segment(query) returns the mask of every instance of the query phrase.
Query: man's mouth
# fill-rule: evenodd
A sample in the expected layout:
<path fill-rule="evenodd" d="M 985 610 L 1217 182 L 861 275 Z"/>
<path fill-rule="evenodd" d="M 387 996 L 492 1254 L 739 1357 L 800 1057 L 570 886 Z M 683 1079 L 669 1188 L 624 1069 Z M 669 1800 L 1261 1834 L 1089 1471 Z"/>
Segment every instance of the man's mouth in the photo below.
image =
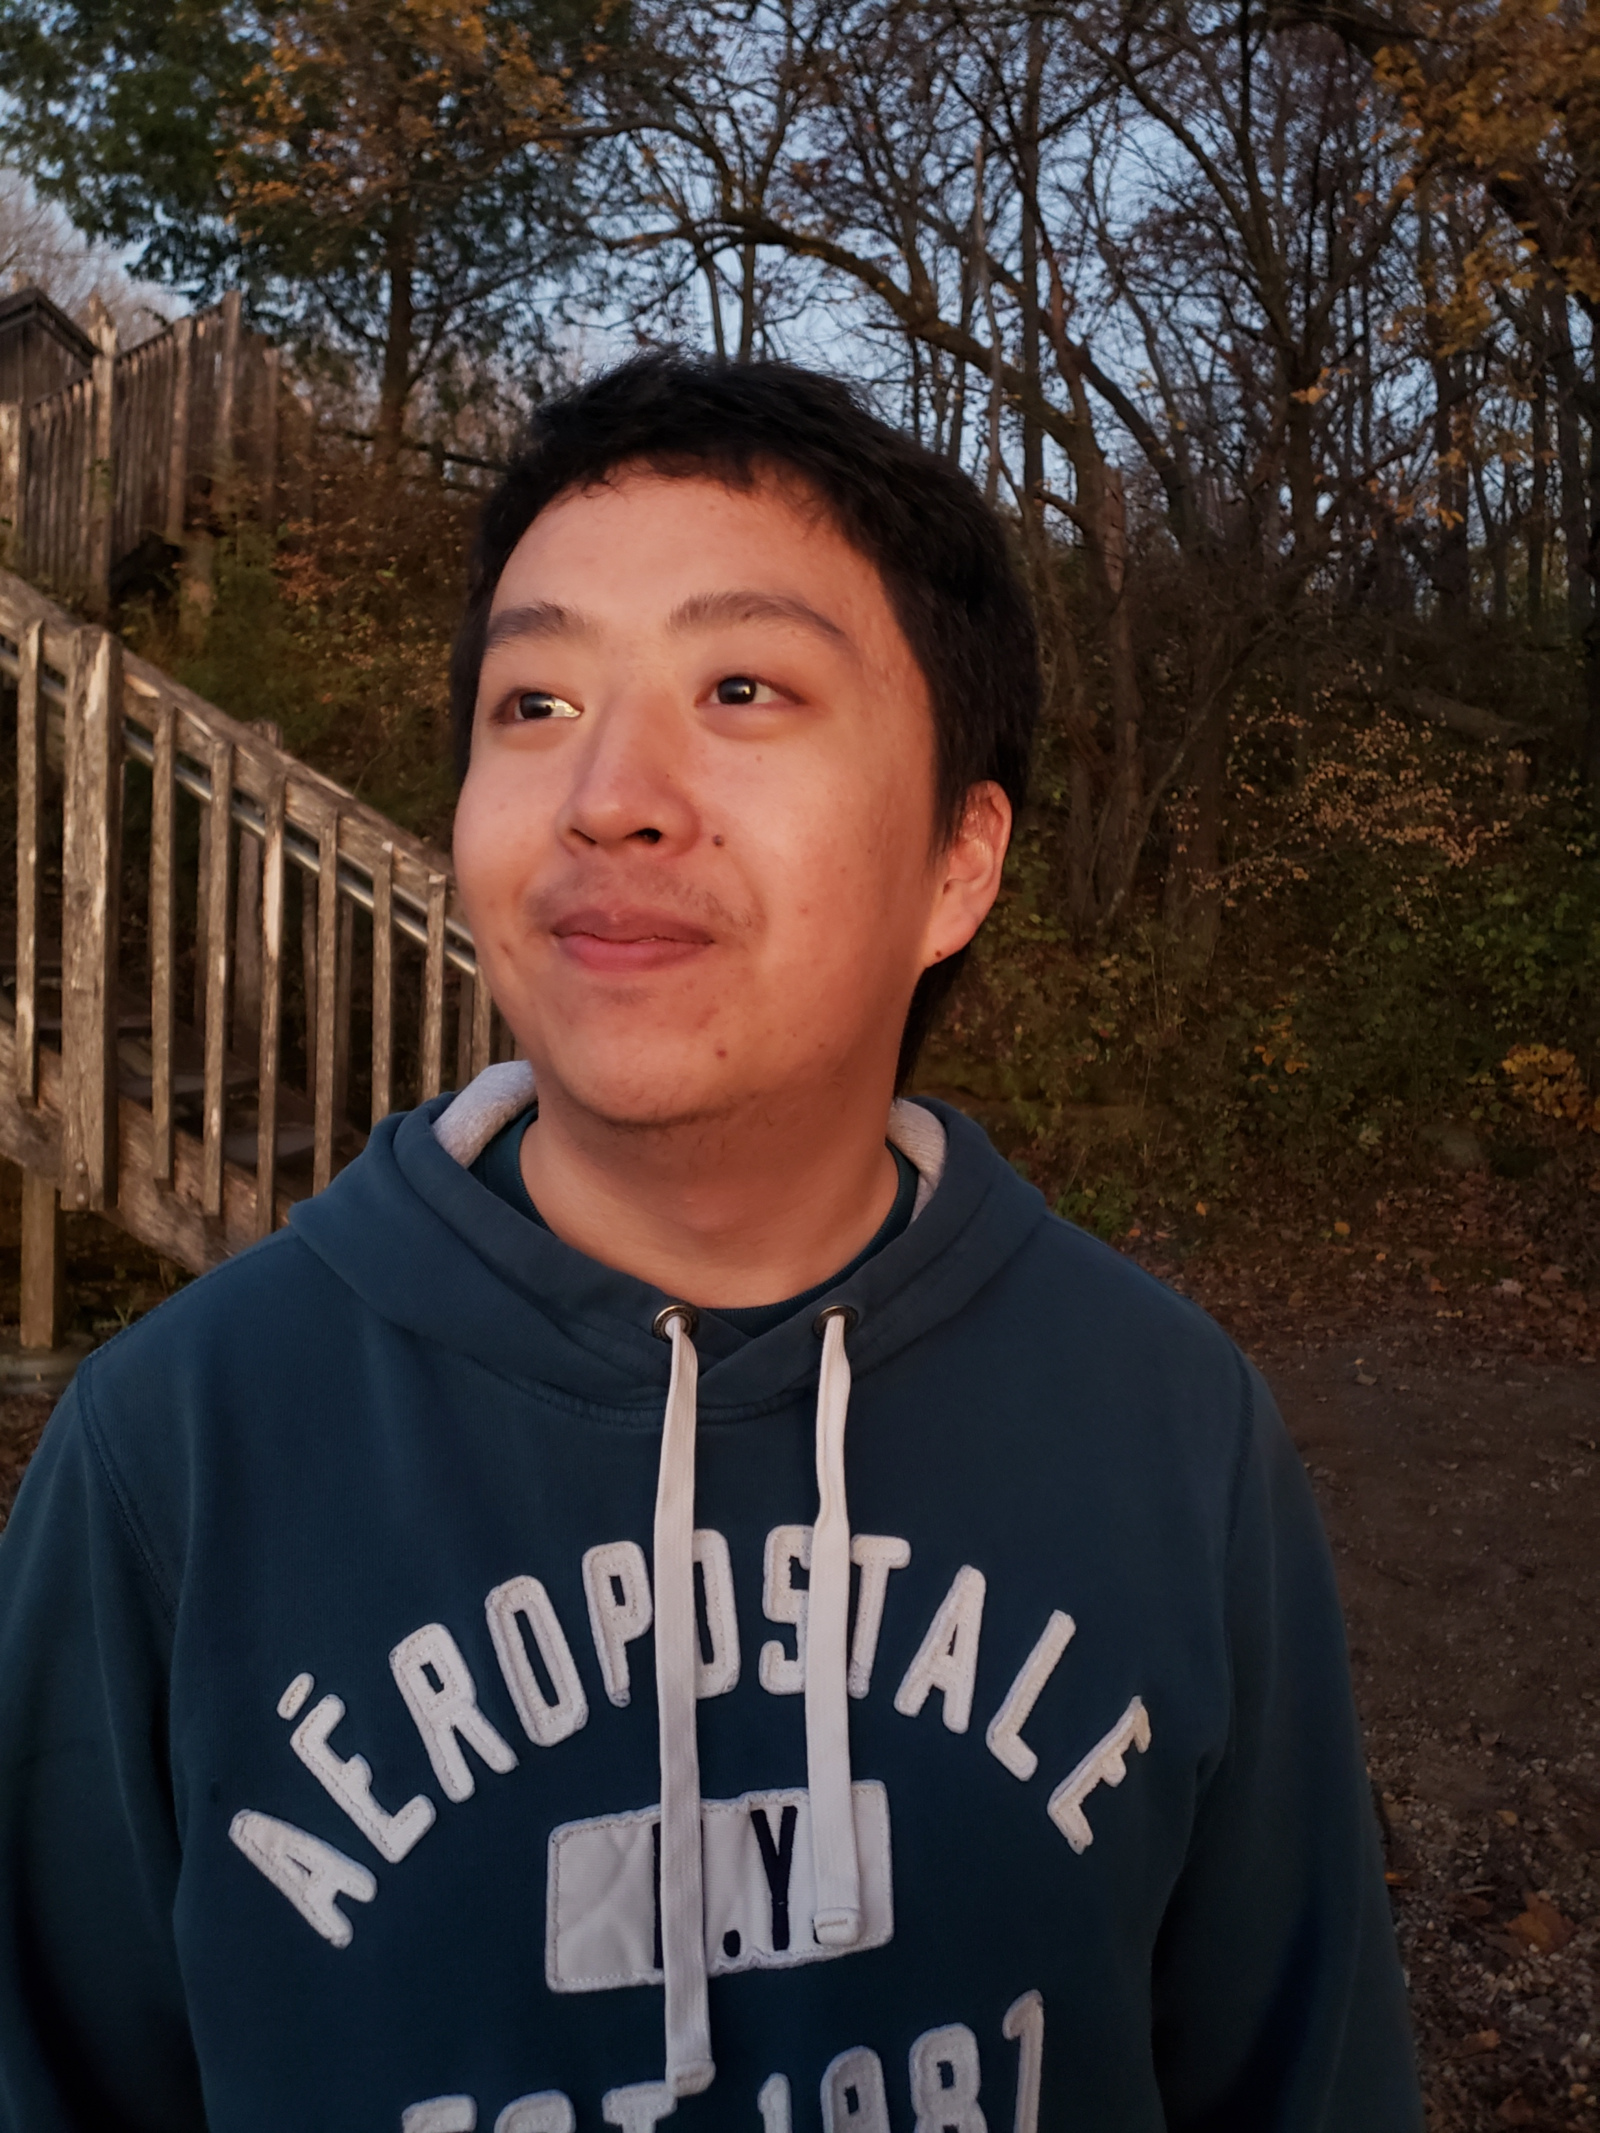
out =
<path fill-rule="evenodd" d="M 564 913 L 550 928 L 563 954 L 586 969 L 602 974 L 631 974 L 654 970 L 690 960 L 714 944 L 707 930 L 669 911 L 644 907 L 591 907 Z"/>

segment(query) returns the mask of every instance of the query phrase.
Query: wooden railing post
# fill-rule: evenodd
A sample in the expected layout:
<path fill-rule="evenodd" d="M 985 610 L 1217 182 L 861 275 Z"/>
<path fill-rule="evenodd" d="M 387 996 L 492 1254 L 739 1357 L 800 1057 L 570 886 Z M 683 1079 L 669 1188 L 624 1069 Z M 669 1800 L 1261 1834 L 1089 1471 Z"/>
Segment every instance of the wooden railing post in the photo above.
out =
<path fill-rule="evenodd" d="M 169 453 L 165 490 L 165 537 L 170 545 L 180 546 L 187 523 L 192 385 L 193 320 L 187 316 L 174 323 L 174 368 Z"/>
<path fill-rule="evenodd" d="M 90 423 L 90 469 L 85 564 L 86 594 L 91 611 L 100 615 L 109 613 L 115 491 L 113 452 L 114 373 L 118 338 L 115 323 L 98 298 L 91 307 L 91 334 L 96 350 L 92 370 L 92 405 Z"/>
<path fill-rule="evenodd" d="M 63 900 L 61 1197 L 64 1205 L 77 1209 L 104 1209 L 117 1203 L 117 952 L 123 699 L 120 644 L 108 633 L 90 628 L 76 633 L 70 667 L 66 712 Z"/>
<path fill-rule="evenodd" d="M 277 490 L 279 407 L 281 391 L 281 357 L 277 347 L 268 347 L 262 359 L 262 385 L 263 401 L 259 432 L 261 466 L 257 516 L 269 530 L 275 529 L 277 522 Z"/>
<path fill-rule="evenodd" d="M 26 505 L 28 426 L 26 405 L 21 402 L 0 403 L 0 560 L 5 568 L 21 573 L 26 561 Z"/>
<path fill-rule="evenodd" d="M 14 1045 L 14 1082 L 18 1097 L 27 1105 L 35 1104 L 38 1087 L 38 958 L 40 910 L 39 874 L 42 778 L 44 767 L 44 726 L 40 668 L 42 663 L 42 625 L 35 620 L 23 629 L 18 650 L 17 711 L 17 921 Z"/>
<path fill-rule="evenodd" d="M 219 492 L 225 513 L 237 506 L 235 487 L 236 434 L 241 323 L 241 299 L 237 288 L 224 294 L 221 307 L 222 339 L 215 402 L 215 428 L 212 451 L 214 493 Z"/>
<path fill-rule="evenodd" d="M 226 1065 L 232 941 L 229 906 L 234 748 L 230 739 L 214 738 L 210 762 L 210 799 L 207 807 L 205 929 L 199 945 L 204 957 L 204 1020 L 202 1210 L 208 1217 L 222 1214 L 224 1203 L 224 1145 L 226 1130 Z"/>
<path fill-rule="evenodd" d="M 64 1267 L 64 1231 L 55 1178 L 25 1168 L 22 1181 L 21 1230 L 21 1266 L 19 1346 L 26 1351 L 54 1351 L 62 1342 L 65 1294 Z"/>

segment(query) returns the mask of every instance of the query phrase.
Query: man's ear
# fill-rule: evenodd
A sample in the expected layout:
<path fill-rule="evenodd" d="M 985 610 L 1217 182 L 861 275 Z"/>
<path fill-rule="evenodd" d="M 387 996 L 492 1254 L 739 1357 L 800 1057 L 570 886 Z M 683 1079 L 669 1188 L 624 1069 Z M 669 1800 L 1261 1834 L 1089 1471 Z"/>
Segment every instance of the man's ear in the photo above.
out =
<path fill-rule="evenodd" d="M 970 787 L 958 828 L 936 862 L 936 892 L 924 941 L 924 968 L 945 960 L 968 944 L 991 909 L 999 889 L 1013 822 L 1011 805 L 1003 789 L 992 780 Z"/>

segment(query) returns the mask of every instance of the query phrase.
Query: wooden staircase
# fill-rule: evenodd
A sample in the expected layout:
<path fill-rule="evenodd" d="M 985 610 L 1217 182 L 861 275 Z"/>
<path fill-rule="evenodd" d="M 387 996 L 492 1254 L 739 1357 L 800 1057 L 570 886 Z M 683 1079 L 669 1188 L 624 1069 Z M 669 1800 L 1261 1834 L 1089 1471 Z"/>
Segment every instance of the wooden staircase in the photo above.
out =
<path fill-rule="evenodd" d="M 0 971 L 0 1153 L 24 1168 L 22 1349 L 55 1350 L 62 1334 L 60 1209 L 93 1210 L 196 1273 L 269 1232 L 359 1149 L 372 1122 L 511 1052 L 480 977 L 447 859 L 282 750 L 273 733 L 236 722 L 15 576 L 0 571 L 0 687 L 15 691 L 15 959 Z"/>

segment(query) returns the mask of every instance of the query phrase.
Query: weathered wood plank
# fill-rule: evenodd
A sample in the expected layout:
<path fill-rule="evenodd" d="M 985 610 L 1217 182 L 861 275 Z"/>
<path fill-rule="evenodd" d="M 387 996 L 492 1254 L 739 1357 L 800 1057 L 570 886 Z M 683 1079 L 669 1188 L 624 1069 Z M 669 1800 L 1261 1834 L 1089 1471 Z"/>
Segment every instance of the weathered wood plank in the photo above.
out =
<path fill-rule="evenodd" d="M 259 446 L 261 462 L 257 511 L 261 521 L 270 528 L 277 525 L 278 501 L 279 408 L 281 390 L 281 357 L 277 347 L 269 347 L 264 354 Z"/>
<path fill-rule="evenodd" d="M 21 570 L 27 565 L 27 506 L 29 426 L 26 407 L 21 402 L 0 403 L 0 555 L 7 568 Z"/>
<path fill-rule="evenodd" d="M 54 1350 L 62 1344 L 65 1296 L 64 1229 L 54 1173 L 24 1170 L 22 1182 L 21 1225 L 21 1264 L 19 1344 L 23 1350 Z"/>
<path fill-rule="evenodd" d="M 84 566 L 87 598 L 92 612 L 102 615 L 109 611 L 115 496 L 114 433 L 115 368 L 118 338 L 116 324 L 97 298 L 92 304 L 90 330 L 96 351 L 91 368 L 92 402 Z"/>
<path fill-rule="evenodd" d="M 221 1215 L 223 1195 L 224 1141 L 226 1121 L 226 1068 L 232 939 L 229 908 L 233 747 L 227 739 L 216 740 L 210 758 L 212 801 L 207 811 L 206 866 L 206 925 L 202 940 L 205 980 L 202 1212 L 209 1216 Z"/>
<path fill-rule="evenodd" d="M 267 801 L 261 892 L 261 969 L 256 1196 L 256 1235 L 269 1233 L 275 1219 L 278 1103 L 281 1060 L 282 966 L 285 879 L 285 788 L 281 778 Z"/>
<path fill-rule="evenodd" d="M 429 883 L 422 1020 L 421 1094 L 424 1101 L 440 1093 L 443 1085 L 444 962 L 446 879 L 436 874 Z"/>
<path fill-rule="evenodd" d="M 394 944 L 392 918 L 393 846 L 384 842 L 372 874 L 372 919 L 373 931 L 372 976 L 373 988 L 371 1072 L 372 1094 L 372 1121 L 375 1125 L 393 1109 L 393 966 Z"/>
<path fill-rule="evenodd" d="M 26 624 L 18 639 L 17 715 L 17 909 L 14 1085 L 21 1101 L 32 1104 L 37 1095 L 38 1015 L 38 944 L 40 913 L 39 868 L 44 731 L 40 673 L 43 631 L 40 621 Z"/>
<path fill-rule="evenodd" d="M 63 1205 L 80 1209 L 103 1209 L 114 1202 L 117 1185 L 117 1123 L 115 1032 L 122 739 L 121 645 L 105 631 L 80 631 L 71 662 L 65 725 L 66 786 L 63 871 Z"/>
<path fill-rule="evenodd" d="M 169 1184 L 173 1176 L 173 1055 L 175 1012 L 175 831 L 174 718 L 170 705 L 160 704 L 155 710 L 149 891 L 149 942 L 151 1001 L 151 1119 L 152 1173 L 158 1183 Z"/>
<path fill-rule="evenodd" d="M 225 294 L 221 307 L 222 338 L 215 401 L 215 424 L 211 454 L 214 481 L 223 492 L 224 502 L 230 502 L 234 471 L 240 352 L 241 303 L 239 290 L 233 289 Z"/>
<path fill-rule="evenodd" d="M 315 1042 L 313 1191 L 321 1191 L 332 1178 L 336 1117 L 339 912 L 338 877 L 339 815 L 330 811 L 321 828 L 316 903 L 317 921 L 314 1014 L 316 1038 Z"/>
<path fill-rule="evenodd" d="M 187 524 L 192 390 L 193 319 L 185 317 L 174 323 L 174 365 L 169 453 L 165 489 L 165 538 L 175 546 L 180 544 Z"/>

